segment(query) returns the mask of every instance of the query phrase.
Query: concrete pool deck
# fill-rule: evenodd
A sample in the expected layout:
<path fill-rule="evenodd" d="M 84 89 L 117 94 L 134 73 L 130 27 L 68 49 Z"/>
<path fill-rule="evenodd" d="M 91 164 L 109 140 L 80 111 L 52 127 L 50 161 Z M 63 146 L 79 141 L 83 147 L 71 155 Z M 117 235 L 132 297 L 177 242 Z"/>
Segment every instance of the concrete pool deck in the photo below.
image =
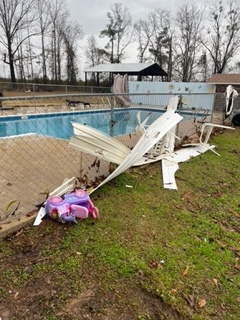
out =
<path fill-rule="evenodd" d="M 107 165 L 102 164 L 97 173 L 94 169 L 88 171 L 87 163 L 90 167 L 94 161 L 93 157 L 73 150 L 69 149 L 67 141 L 35 135 L 32 135 L 24 137 L 9 139 L 0 142 L 1 157 L 0 160 L 1 171 L 0 188 L 1 201 L 0 226 L 0 238 L 14 231 L 27 223 L 31 223 L 35 216 L 37 210 L 37 206 L 45 201 L 47 193 L 52 191 L 59 186 L 60 186 L 65 178 L 79 177 L 84 174 L 84 166 L 89 180 L 94 179 L 94 175 L 99 176 L 104 174 L 107 175 Z M 81 169 L 80 163 L 83 164 Z M 17 208 L 16 212 L 13 211 Z"/>

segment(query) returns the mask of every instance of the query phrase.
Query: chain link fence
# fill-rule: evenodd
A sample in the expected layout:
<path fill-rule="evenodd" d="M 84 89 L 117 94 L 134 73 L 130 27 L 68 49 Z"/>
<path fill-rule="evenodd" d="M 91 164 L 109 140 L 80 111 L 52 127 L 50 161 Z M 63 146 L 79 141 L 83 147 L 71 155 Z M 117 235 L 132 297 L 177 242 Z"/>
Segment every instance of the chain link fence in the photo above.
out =
<path fill-rule="evenodd" d="M 153 94 L 127 95 L 131 102 L 130 107 L 124 107 L 125 95 L 114 95 L 110 93 L 64 93 L 50 94 L 46 91 L 43 95 L 32 94 L 32 91 L 19 96 L 19 90 L 13 94 L 5 95 L 1 98 L 0 119 L 0 162 L 1 166 L 0 177 L 1 198 L 0 213 L 0 222 L 5 222 L 37 211 L 38 206 L 45 201 L 48 194 L 63 183 L 63 179 L 75 177 L 76 187 L 85 188 L 94 187 L 106 178 L 113 169 L 112 164 L 106 161 L 69 147 L 69 140 L 73 134 L 72 121 L 87 125 L 116 138 L 132 150 L 140 136 L 136 129 L 142 121 L 148 118 L 147 125 L 149 125 L 166 110 L 171 95 Z M 212 121 L 211 105 L 207 113 L 203 107 L 179 106 L 179 111 L 185 117 L 178 127 L 178 135 L 181 137 L 195 133 L 200 123 L 207 120 Z"/>

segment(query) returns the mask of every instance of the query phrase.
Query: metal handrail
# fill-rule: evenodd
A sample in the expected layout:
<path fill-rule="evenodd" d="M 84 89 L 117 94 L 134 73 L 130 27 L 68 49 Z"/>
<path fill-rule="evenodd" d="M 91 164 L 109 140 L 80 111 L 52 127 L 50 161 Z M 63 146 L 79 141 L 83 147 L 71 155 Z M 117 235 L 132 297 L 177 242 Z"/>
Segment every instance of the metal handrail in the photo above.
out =
<path fill-rule="evenodd" d="M 203 116 L 201 122 L 203 123 L 206 119 L 207 117 L 210 113 L 210 111 L 208 107 L 199 107 L 194 113 L 192 117 L 193 121 L 194 119 L 194 123 L 196 122 L 196 118 L 198 113 L 200 113 L 201 109 L 203 112 Z"/>

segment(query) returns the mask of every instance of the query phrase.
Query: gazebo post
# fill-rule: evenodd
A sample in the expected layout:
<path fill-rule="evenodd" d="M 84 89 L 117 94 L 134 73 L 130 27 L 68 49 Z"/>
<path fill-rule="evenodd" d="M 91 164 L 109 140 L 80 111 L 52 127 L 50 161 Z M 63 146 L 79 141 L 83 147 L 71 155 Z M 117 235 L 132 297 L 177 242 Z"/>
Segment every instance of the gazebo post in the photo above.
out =
<path fill-rule="evenodd" d="M 99 86 L 99 72 L 97 72 L 97 86 Z"/>

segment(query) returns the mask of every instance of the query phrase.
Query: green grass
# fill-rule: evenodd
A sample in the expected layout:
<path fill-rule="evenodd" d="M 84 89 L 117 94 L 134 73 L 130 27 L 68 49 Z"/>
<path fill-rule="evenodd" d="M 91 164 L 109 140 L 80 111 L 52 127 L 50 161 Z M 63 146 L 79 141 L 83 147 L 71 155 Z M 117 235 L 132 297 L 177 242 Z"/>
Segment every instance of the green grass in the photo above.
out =
<path fill-rule="evenodd" d="M 98 190 L 90 196 L 100 213 L 100 219 L 96 221 L 90 219 L 80 222 L 76 225 L 60 225 L 47 219 L 40 227 L 26 230 L 26 236 L 33 240 L 42 234 L 38 248 L 39 260 L 34 265 L 30 274 L 26 268 L 9 263 L 7 268 L 1 268 L 0 293 L 6 298 L 6 289 L 17 285 L 19 290 L 25 285 L 56 273 L 54 285 L 56 290 L 62 293 L 54 300 L 54 306 L 44 311 L 47 319 L 55 319 L 56 309 L 60 309 L 63 302 L 73 294 L 81 292 L 93 283 L 101 287 L 101 294 L 114 290 L 119 290 L 119 283 L 123 284 L 126 292 L 132 287 L 139 287 L 151 297 L 161 300 L 179 315 L 179 319 L 206 320 L 210 319 L 235 320 L 240 319 L 240 283 L 239 266 L 240 244 L 239 239 L 240 199 L 240 130 L 213 136 L 211 143 L 216 145 L 220 158 L 210 151 L 182 164 L 176 174 L 178 190 L 166 190 L 162 188 L 160 164 L 131 169 Z M 14 254 L 14 245 L 4 242 L 0 251 L 2 261 L 10 253 Z M 140 310 L 137 306 L 132 307 L 135 311 L 135 319 L 161 319 Z M 202 307 L 200 306 L 203 299 L 207 303 Z M 131 189 L 125 187 L 132 184 Z M 21 241 L 20 237 L 15 241 Z"/>

